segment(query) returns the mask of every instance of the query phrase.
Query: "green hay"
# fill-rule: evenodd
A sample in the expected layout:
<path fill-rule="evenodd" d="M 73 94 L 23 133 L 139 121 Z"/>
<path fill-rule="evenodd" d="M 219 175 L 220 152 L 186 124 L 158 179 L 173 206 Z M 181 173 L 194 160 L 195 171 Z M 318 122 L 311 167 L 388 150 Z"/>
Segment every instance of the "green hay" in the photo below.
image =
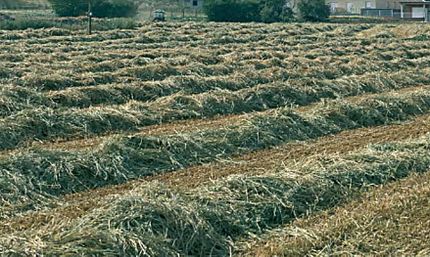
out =
<path fill-rule="evenodd" d="M 47 108 L 39 108 L 31 110 L 24 110 L 13 116 L 0 120 L 0 140 L 0 149 L 12 149 L 36 139 L 41 140 L 51 140 L 57 138 L 83 137 L 93 135 L 99 135 L 111 132 L 135 131 L 142 127 L 179 120 L 214 117 L 218 115 L 237 114 L 266 110 L 283 106 L 306 105 L 327 98 L 339 98 L 367 93 L 373 93 L 413 86 L 417 83 L 430 83 L 427 73 L 427 69 L 416 70 L 391 74 L 375 74 L 341 79 L 334 81 L 328 81 L 324 80 L 316 82 L 305 81 L 294 84 L 267 84 L 235 91 L 215 90 L 200 94 L 194 95 L 174 94 L 149 103 L 133 102 L 120 106 L 93 107 L 88 109 L 67 110 Z M 85 98 L 81 98 L 83 102 Z"/>
<path fill-rule="evenodd" d="M 44 203 L 31 202 L 32 195 L 55 196 L 108 185 L 119 184 L 141 177 L 174 170 L 196 164 L 211 162 L 218 159 L 278 145 L 297 140 L 304 140 L 337 133 L 345 130 L 386 124 L 407 119 L 416 115 L 429 112 L 430 108 L 430 96 L 426 89 L 416 92 L 400 95 L 395 94 L 382 97 L 370 98 L 358 104 L 343 102 L 326 103 L 306 113 L 298 114 L 289 109 L 281 109 L 276 112 L 254 116 L 244 123 L 234 126 L 174 135 L 151 137 L 140 136 L 120 137 L 107 139 L 100 149 L 87 152 L 52 150 L 31 150 L 0 161 L 0 180 L 5 187 L 0 188 L 2 202 L 37 206 Z M 17 195 L 5 192 L 19 191 Z M 12 173 L 14 177 L 7 175 Z"/>
<path fill-rule="evenodd" d="M 20 254 L 39 253 L 50 255 L 62 254 L 69 255 L 80 253 L 88 254 L 137 256 L 169 256 L 176 255 L 199 256 L 225 256 L 231 252 L 232 242 L 249 235 L 258 235 L 269 229 L 290 222 L 298 217 L 335 206 L 351 197 L 355 192 L 405 177 L 414 172 L 426 172 L 430 164 L 429 146 L 430 142 L 428 136 L 416 141 L 377 146 L 340 157 L 325 156 L 323 161 L 316 159 L 295 171 L 268 171 L 267 174 L 256 176 L 236 175 L 187 191 L 170 190 L 164 186 L 156 183 L 146 183 L 132 190 L 128 194 L 105 200 L 102 206 L 69 223 L 59 225 L 53 229 L 43 227 L 35 231 L 29 230 L 21 233 L 18 240 L 13 234 L 0 237 L 0 244 L 7 252 L 15 252 Z"/>
<path fill-rule="evenodd" d="M 362 101 L 326 101 L 366 93 L 378 93 L 428 83 L 429 52 L 426 42 L 409 35 L 400 40 L 396 25 L 385 35 L 371 25 L 297 24 L 279 25 L 243 24 L 166 23 L 162 24 L 145 24 L 137 30 L 114 30 L 87 36 L 82 33 L 59 29 L 0 32 L 2 43 L 0 82 L 9 85 L 17 84 L 28 88 L 9 86 L 0 91 L 0 113 L 6 117 L 0 120 L 0 149 L 13 149 L 37 140 L 66 139 L 137 130 L 144 126 L 177 120 L 249 112 L 291 105 L 306 105 L 323 100 L 320 104 L 299 112 L 286 108 L 251 115 L 236 125 L 179 134 L 148 137 L 141 135 L 108 137 L 99 148 L 80 151 L 31 149 L 19 150 L 0 161 L 0 218 L 6 224 L 11 217 L 59 203 L 52 200 L 65 194 L 122 183 L 135 179 L 221 159 L 298 140 L 315 138 L 351 129 L 399 122 L 430 111 L 430 97 L 427 88 L 407 93 L 372 96 Z M 429 168 L 428 138 L 412 143 L 383 145 L 343 157 L 320 158 L 298 168 L 296 173 L 276 170 L 260 176 L 232 176 L 186 192 L 172 190 L 156 183 L 146 183 L 127 194 L 102 199 L 102 206 L 73 221 L 61 220 L 42 227 L 0 236 L 0 253 L 7 255 L 123 255 L 170 256 L 174 255 L 229 256 L 236 240 L 292 221 L 299 216 L 340 204 L 356 191 L 404 177 L 414 171 L 423 172 Z M 71 107 L 91 107 L 87 109 L 65 109 Z M 14 56 L 18 48 L 24 53 Z M 364 35 L 372 29 L 370 38 Z M 44 74 L 33 74 L 38 69 Z"/>
<path fill-rule="evenodd" d="M 56 101 L 60 106 L 88 107 L 99 104 L 122 104 L 132 99 L 143 101 L 180 92 L 182 84 L 175 81 L 174 89 L 169 83 L 161 89 L 168 93 L 154 94 L 146 93 L 138 86 L 128 86 L 130 82 L 138 85 L 140 80 L 170 78 L 173 73 L 180 77 L 185 74 L 199 78 L 191 81 L 196 89 L 184 88 L 184 94 L 202 87 L 212 90 L 219 83 L 218 87 L 227 89 L 231 86 L 237 90 L 238 83 L 230 84 L 221 80 L 215 81 L 199 80 L 200 77 L 241 74 L 246 76 L 249 81 L 254 72 L 261 72 L 253 81 L 253 85 L 286 80 L 339 79 L 340 77 L 380 71 L 393 72 L 412 67 L 428 67 L 429 61 L 425 58 L 429 52 L 419 42 L 415 42 L 411 47 L 410 42 L 392 39 L 388 45 L 382 45 L 376 38 L 367 42 L 375 47 L 371 52 L 356 47 L 357 42 L 362 42 L 351 31 L 356 32 L 372 26 L 366 25 L 343 26 L 323 25 L 304 27 L 300 24 L 295 24 L 290 27 L 281 29 L 275 26 L 238 27 L 231 25 L 233 29 L 229 31 L 221 27 L 204 27 L 200 24 L 167 24 L 156 28 L 145 25 L 139 30 L 116 30 L 85 37 L 82 33 L 59 29 L 31 30 L 15 32 L 0 32 L 4 36 L 21 36 L 15 41 L 6 42 L 4 52 L 0 58 L 13 65 L 13 69 L 6 68 L 7 80 L 18 77 L 16 83 L 40 90 L 61 90 L 72 86 L 73 90 L 49 94 L 47 101 Z M 241 46 L 241 50 L 233 54 L 229 46 L 221 47 L 205 45 L 212 37 L 217 38 L 225 34 L 234 39 L 240 35 L 240 40 L 246 41 Z M 330 42 L 319 41 L 329 38 L 335 34 L 343 37 L 334 45 Z M 20 42 L 28 43 L 21 54 L 13 54 Z M 20 110 L 34 107 L 26 105 L 10 111 L 11 115 Z M 137 45 L 143 37 L 151 39 L 148 43 Z M 190 51 L 188 46 L 191 42 L 200 51 Z M 351 56 L 359 54 L 358 63 L 351 62 Z M 44 70 L 44 75 L 34 75 L 33 70 Z M 169 44 L 162 44 L 165 40 L 176 43 L 174 48 Z M 307 54 L 315 61 L 303 58 Z M 178 35 L 172 35 L 170 31 L 176 31 Z M 303 68 L 310 68 L 307 72 L 303 73 Z M 297 28 L 307 30 L 297 32 Z M 48 53 L 51 58 L 44 58 Z M 294 33 L 298 37 L 290 37 Z"/>
<path fill-rule="evenodd" d="M 220 88 L 231 90 L 239 90 L 247 87 L 251 87 L 269 80 L 263 80 L 262 75 L 248 74 L 237 74 L 232 77 L 228 76 L 201 77 L 193 75 L 187 76 L 173 76 L 163 81 L 151 82 L 136 82 L 129 84 L 114 84 L 86 87 L 71 88 L 63 91 L 53 92 L 49 95 L 49 99 L 62 106 L 79 107 L 87 107 L 102 104 L 122 104 L 126 103 L 132 99 L 138 101 L 153 101 L 160 97 L 163 97 L 177 93 L 182 92 L 186 94 L 197 94 Z"/>
<path fill-rule="evenodd" d="M 0 88 L 0 119 L 11 115 L 25 109 L 29 109 L 35 106 L 45 105 L 50 107 L 50 105 L 54 106 L 54 103 L 48 101 L 41 95 L 33 90 L 26 88 L 17 86 L 7 85 L 2 85 Z"/>
<path fill-rule="evenodd" d="M 22 81 L 20 84 L 25 87 L 35 88 L 43 90 L 55 90 L 67 88 L 67 87 L 82 86 L 85 84 L 75 79 L 73 79 L 73 75 L 68 75 L 51 74 L 44 76 L 33 74 L 35 75 L 30 75 L 22 77 Z"/>

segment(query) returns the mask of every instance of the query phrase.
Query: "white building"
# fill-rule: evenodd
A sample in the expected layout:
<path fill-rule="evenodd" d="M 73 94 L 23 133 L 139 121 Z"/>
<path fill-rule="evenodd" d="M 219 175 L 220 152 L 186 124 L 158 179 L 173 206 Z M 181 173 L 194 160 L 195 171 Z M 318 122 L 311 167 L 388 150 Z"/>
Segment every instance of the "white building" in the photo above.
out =
<path fill-rule="evenodd" d="M 204 3 L 204 0 L 181 0 L 182 4 L 184 7 L 197 8 L 202 8 Z"/>

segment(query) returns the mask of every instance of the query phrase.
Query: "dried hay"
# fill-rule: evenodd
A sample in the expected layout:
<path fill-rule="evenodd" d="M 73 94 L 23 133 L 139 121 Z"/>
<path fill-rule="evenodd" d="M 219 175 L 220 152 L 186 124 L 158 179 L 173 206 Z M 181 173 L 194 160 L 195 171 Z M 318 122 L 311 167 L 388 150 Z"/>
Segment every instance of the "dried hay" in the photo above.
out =
<path fill-rule="evenodd" d="M 0 237 L 0 245 L 10 253 L 29 254 L 43 253 L 48 255 L 81 253 L 92 254 L 159 256 L 184 255 L 213 256 L 224 256 L 231 252 L 232 241 L 251 235 L 258 235 L 272 228 L 292 221 L 298 217 L 337 205 L 353 196 L 355 192 L 402 178 L 413 172 L 426 172 L 430 164 L 429 145 L 429 138 L 425 137 L 415 141 L 376 146 L 341 157 L 337 156 L 328 156 L 318 157 L 296 171 L 290 170 L 267 171 L 267 174 L 257 176 L 235 175 L 185 192 L 169 189 L 158 183 L 146 183 L 124 195 L 105 200 L 103 205 L 80 218 L 63 224 L 59 222 L 54 228 L 43 227 L 35 231 L 29 230 L 22 233 L 18 241 L 13 234 Z"/>
<path fill-rule="evenodd" d="M 304 140 L 337 133 L 344 130 L 385 124 L 406 119 L 430 111 L 430 96 L 426 89 L 420 91 L 404 94 L 395 94 L 388 96 L 362 100 L 356 104 L 344 102 L 323 103 L 306 113 L 296 113 L 287 108 L 268 114 L 257 115 L 238 125 L 173 135 L 145 136 L 136 135 L 128 137 L 108 138 L 100 148 L 92 151 L 83 151 L 47 150 L 35 149 L 17 154 L 13 157 L 1 161 L 0 169 L 9 174 L 13 174 L 17 179 L 6 176 L 0 176 L 10 187 L 19 189 L 20 195 L 12 199 L 4 198 L 10 194 L 2 194 L 3 202 L 10 202 L 18 199 L 22 203 L 32 203 L 27 193 L 55 196 L 113 184 L 118 184 L 141 177 L 174 170 L 196 164 L 205 163 L 234 155 L 278 145 L 296 140 Z M 101 120 L 103 126 L 96 127 L 104 130 L 106 126 L 127 126 L 122 121 L 106 124 Z M 5 144 L 17 138 L 7 134 L 8 141 L 0 140 Z M 119 114 L 117 118 L 122 119 Z"/>

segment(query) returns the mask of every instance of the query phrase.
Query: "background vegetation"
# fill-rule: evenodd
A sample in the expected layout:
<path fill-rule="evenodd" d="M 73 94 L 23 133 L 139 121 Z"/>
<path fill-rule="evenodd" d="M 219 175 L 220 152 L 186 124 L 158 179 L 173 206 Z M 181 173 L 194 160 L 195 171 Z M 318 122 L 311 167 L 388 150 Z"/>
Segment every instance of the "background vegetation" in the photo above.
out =
<path fill-rule="evenodd" d="M 328 5 L 326 5 L 325 0 L 302 0 L 298 2 L 298 17 L 300 20 L 309 21 L 313 22 L 326 21 L 330 15 L 330 10 Z"/>
<path fill-rule="evenodd" d="M 92 12 L 95 17 L 128 17 L 135 16 L 138 11 L 138 3 L 133 0 L 91 0 L 92 6 Z M 76 16 L 85 15 L 88 10 L 88 1 L 84 0 L 49 0 L 52 7 L 56 14 L 63 17 L 66 16 Z"/>
<path fill-rule="evenodd" d="M 255 21 L 256 22 L 281 22 L 290 21 L 296 19 L 303 21 L 322 21 L 327 20 L 330 14 L 330 11 L 324 0 L 304 0 L 299 2 L 297 10 L 293 9 L 292 5 L 289 0 L 223 0 L 207 0 L 205 3 L 205 11 L 209 20 L 214 21 L 245 22 Z"/>

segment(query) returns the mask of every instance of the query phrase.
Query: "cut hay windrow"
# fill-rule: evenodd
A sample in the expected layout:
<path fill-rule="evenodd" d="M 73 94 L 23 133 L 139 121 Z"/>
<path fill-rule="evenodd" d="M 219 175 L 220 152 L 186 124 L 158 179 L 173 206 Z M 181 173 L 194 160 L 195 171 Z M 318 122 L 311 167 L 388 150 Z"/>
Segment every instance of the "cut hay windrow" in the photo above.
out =
<path fill-rule="evenodd" d="M 234 242 L 244 237 L 261 234 L 268 230 L 293 221 L 299 217 L 335 206 L 348 200 L 359 191 L 406 177 L 415 172 L 422 173 L 428 171 L 430 166 L 430 137 L 426 137 L 414 141 L 391 143 L 378 145 L 343 156 L 318 156 L 305 165 L 296 167 L 292 171 L 286 167 L 281 170 L 270 170 L 265 174 L 257 176 L 236 175 L 185 191 L 169 188 L 159 183 L 151 182 L 133 189 L 128 194 L 106 198 L 100 207 L 75 220 L 58 221 L 35 230 L 31 229 L 17 233 L 10 233 L 0 237 L 0 249 L 9 254 L 37 255 L 42 253 L 46 255 L 72 255 L 77 253 L 89 255 L 156 256 L 227 256 L 234 250 Z"/>
<path fill-rule="evenodd" d="M 235 72 L 226 76 L 213 76 L 207 77 L 188 75 L 175 76 L 164 81 L 156 82 L 134 82 L 105 84 L 114 82 L 118 79 L 118 75 L 103 73 L 98 74 L 82 75 L 78 78 L 71 78 L 74 76 L 52 75 L 48 77 L 36 75 L 24 76 L 24 80 L 23 85 L 35 85 L 34 87 L 39 87 L 49 89 L 59 89 L 64 88 L 67 90 L 55 91 L 50 92 L 46 95 L 42 95 L 38 92 L 34 92 L 35 97 L 44 98 L 39 105 L 45 105 L 51 107 L 56 107 L 52 102 L 58 103 L 58 107 L 66 106 L 73 107 L 87 107 L 101 104 L 118 103 L 124 103 L 132 99 L 140 101 L 145 101 L 172 94 L 180 91 L 192 94 L 205 92 L 217 88 L 235 90 L 252 86 L 263 83 L 282 81 L 286 79 L 291 83 L 295 80 L 310 80 L 314 77 L 330 77 L 330 79 L 338 79 L 350 73 L 355 74 L 361 74 L 369 71 L 369 65 L 365 62 L 360 64 L 361 68 L 356 65 L 350 67 L 346 70 L 340 66 L 341 73 L 331 74 L 332 68 L 318 68 L 310 78 L 304 77 L 303 74 L 296 74 L 275 69 L 271 65 L 261 70 L 255 70 L 251 67 L 245 68 L 235 69 Z M 23 103 L 27 103 L 28 98 L 14 98 L 17 107 L 9 109 L 6 105 L 6 110 L 1 112 L 3 117 L 7 115 L 23 109 L 37 106 L 29 106 Z M 429 61 L 424 58 L 408 64 L 408 66 L 417 67 L 423 69 L 429 65 Z M 381 70 L 382 66 L 376 66 L 370 70 Z M 390 72 L 406 69 L 398 67 Z M 280 65 L 284 68 L 290 70 L 290 68 Z M 4 102 L 11 102 L 7 98 Z M 387 69 L 387 64 L 382 65 Z M 17 86 L 18 89 L 22 91 L 21 87 Z M 33 86 L 29 86 L 29 91 Z M 9 89 L 13 92 L 13 88 Z"/>
<path fill-rule="evenodd" d="M 13 149 L 36 140 L 44 141 L 59 138 L 71 138 L 100 135 L 112 132 L 129 131 L 136 131 L 141 127 L 180 120 L 213 117 L 219 115 L 246 113 L 256 111 L 262 111 L 274 108 L 291 105 L 307 105 L 326 98 L 333 99 L 362 94 L 380 92 L 412 86 L 418 84 L 429 84 L 428 69 L 421 69 L 389 74 L 377 74 L 347 78 L 334 81 L 304 81 L 298 85 L 286 83 L 286 85 L 271 84 L 247 88 L 234 92 L 222 90 L 218 90 L 196 95 L 187 95 L 177 94 L 148 103 L 132 102 L 122 106 L 108 106 L 85 109 L 78 109 L 66 110 L 47 108 L 40 108 L 22 111 L 15 115 L 0 120 L 0 150 Z"/>
<path fill-rule="evenodd" d="M 58 91 L 52 91 L 46 94 L 33 90 L 29 88 L 15 85 L 2 87 L 0 94 L 0 117 L 4 117 L 12 115 L 22 110 L 34 108 L 40 106 L 50 107 L 56 109 L 64 107 L 77 107 L 82 108 L 104 104 L 123 104 L 131 100 L 142 101 L 147 101 L 154 100 L 160 97 L 169 95 L 180 92 L 188 94 L 196 94 L 220 88 L 234 91 L 244 88 L 254 86 L 261 83 L 266 83 L 270 81 L 264 73 L 259 74 L 243 72 L 244 73 L 237 73 L 231 76 L 215 76 L 209 77 L 191 76 L 175 76 L 163 81 L 157 82 L 137 82 L 125 84 L 120 83 L 99 85 L 74 88 Z"/>
<path fill-rule="evenodd" d="M 428 256 L 430 252 L 430 228 L 428 218 L 430 214 L 430 171 L 423 174 L 412 174 L 407 178 L 370 190 L 363 195 L 337 207 L 306 217 L 300 218 L 285 226 L 269 231 L 258 237 L 254 237 L 250 240 L 244 240 L 236 245 L 239 249 L 234 256 L 256 256 L 260 257 L 279 256 L 341 256 L 346 253 L 359 256 L 391 256 L 394 252 L 399 256 Z"/>
<path fill-rule="evenodd" d="M 10 86 L 0 91 L 0 95 L 2 106 L 0 106 L 0 117 L 5 117 L 16 113 L 21 110 L 35 108 L 39 106 L 45 106 L 53 108 L 70 107 L 87 107 L 102 104 L 122 104 L 133 99 L 139 101 L 147 101 L 180 92 L 187 94 L 194 94 L 201 93 L 216 89 L 225 89 L 234 91 L 264 83 L 274 82 L 282 79 L 285 75 L 279 74 L 275 77 L 274 75 L 268 76 L 277 70 L 266 69 L 255 72 L 246 71 L 226 76 L 200 77 L 201 76 L 177 76 L 161 82 L 152 82 L 128 84 L 112 84 L 72 88 L 60 91 L 54 91 L 46 95 L 30 89 L 18 86 Z M 312 79 L 304 78 L 297 79 L 289 79 L 288 83 L 299 83 L 303 84 Z M 53 84 L 62 82 L 54 77 L 49 78 Z M 381 77 L 386 74 L 380 72 L 377 76 Z M 421 69 L 425 68 L 425 64 L 420 64 Z M 67 84 L 67 80 L 63 80 L 62 84 Z M 400 81 L 406 79 L 402 77 Z M 42 83 L 50 84 L 46 81 Z M 337 82 L 333 80 L 333 85 Z M 403 76 L 411 76 L 407 74 Z"/>
<path fill-rule="evenodd" d="M 72 31 L 68 29 L 55 28 L 43 29 L 30 29 L 23 31 L 18 30 L 6 31 L 0 31 L 0 38 L 4 40 L 16 40 L 31 41 L 35 39 L 48 42 L 55 41 L 60 36 L 73 36 L 67 38 L 69 42 L 98 41 L 105 41 L 115 39 L 124 39 L 131 38 L 131 35 L 138 33 L 142 36 L 146 36 L 146 41 L 153 43 L 161 43 L 166 42 L 166 37 L 169 39 L 177 39 L 186 35 L 200 36 L 194 32 L 207 33 L 214 30 L 221 35 L 243 33 L 248 31 L 248 34 L 258 33 L 264 35 L 278 34 L 288 36 L 302 36 L 319 33 L 330 33 L 335 30 L 346 34 L 351 30 L 358 32 L 370 28 L 372 25 L 354 25 L 350 26 L 346 25 L 324 24 L 318 26 L 314 26 L 310 24 L 295 24 L 272 26 L 267 25 L 260 28 L 255 24 L 252 26 L 245 26 L 237 24 L 230 24 L 228 29 L 222 26 L 219 27 L 214 24 L 206 24 L 199 22 L 188 22 L 183 24 L 177 23 L 169 23 L 154 25 L 148 22 L 144 22 L 138 29 L 131 30 L 123 29 L 119 30 L 111 29 L 98 34 L 89 36 L 81 31 Z M 177 33 L 171 33 L 172 31 Z"/>
<path fill-rule="evenodd" d="M 270 81 L 264 73 L 258 74 L 249 72 L 242 72 L 224 76 L 216 76 L 204 77 L 191 75 L 189 76 L 177 76 L 171 77 L 163 81 L 137 83 L 137 82 L 126 84 L 112 84 L 102 85 L 95 87 L 72 88 L 67 90 L 51 92 L 47 97 L 56 103 L 60 106 L 77 107 L 86 107 L 103 104 L 123 104 L 131 100 L 142 101 L 150 101 L 165 96 L 180 92 L 187 94 L 196 94 L 218 89 L 224 89 L 234 91 L 242 89 L 247 87 L 251 87 L 261 83 L 267 83 Z"/>
<path fill-rule="evenodd" d="M 194 76 L 183 76 L 171 77 L 165 81 L 155 82 L 151 82 L 144 84 L 136 82 L 131 84 L 113 84 L 85 87 L 72 88 L 68 90 L 59 91 L 50 93 L 49 98 L 62 106 L 79 107 L 87 107 L 91 105 L 105 104 L 109 104 L 113 102 L 120 103 L 124 103 L 132 99 L 140 101 L 144 101 L 153 100 L 159 97 L 181 92 L 188 94 L 192 94 L 201 93 L 218 88 L 220 89 L 237 90 L 248 87 L 254 86 L 258 84 L 281 81 L 288 77 L 291 84 L 293 80 L 309 80 L 314 79 L 305 77 L 291 78 L 297 76 L 289 74 L 287 75 L 278 72 L 270 76 L 271 68 L 267 68 L 263 70 L 254 70 L 250 69 L 225 76 L 212 76 L 208 77 Z M 417 63 L 416 65 L 423 69 L 429 65 L 429 61 Z M 347 75 L 341 74 L 342 75 L 332 77 L 332 79 L 339 79 Z M 362 73 L 359 69 L 355 69 L 351 68 L 358 73 Z M 319 73 L 325 73 L 321 69 Z M 406 68 L 400 69 L 403 72 Z"/>
<path fill-rule="evenodd" d="M 137 178 L 180 169 L 192 165 L 206 163 L 231 156 L 274 146 L 297 140 L 306 140 L 340 132 L 349 129 L 381 125 L 407 119 L 430 111 L 430 94 L 426 88 L 400 94 L 388 94 L 365 99 L 357 103 L 350 103 L 342 101 L 323 103 L 305 112 L 297 113 L 288 108 L 254 116 L 238 125 L 173 135 L 147 136 L 137 135 L 126 137 L 109 138 L 98 149 L 83 151 L 30 149 L 0 161 L 0 202 L 3 215 L 9 216 L 7 209 L 11 206 L 23 210 L 34 208 L 45 204 L 37 200 L 108 185 L 120 184 Z"/>
<path fill-rule="evenodd" d="M 21 87 L 13 85 L 0 85 L 0 118 L 3 118 L 18 112 L 22 110 L 34 108 L 36 106 L 49 106 L 54 102 L 47 101 L 46 97 L 45 97 L 31 89 Z"/>
<path fill-rule="evenodd" d="M 183 60 L 187 60 L 187 65 L 193 63 L 193 56 L 197 55 L 196 60 L 204 66 L 213 63 L 214 59 L 217 63 L 222 60 L 216 53 L 199 59 L 197 54 L 189 53 L 185 45 L 163 45 L 162 49 L 158 46 L 154 47 L 149 55 L 147 52 L 150 47 L 146 44 L 142 49 L 130 42 L 116 40 L 115 42 L 111 41 L 105 42 L 102 40 L 91 45 L 85 44 L 78 44 L 78 42 L 70 42 L 74 38 L 65 37 L 51 38 L 45 43 L 36 41 L 26 48 L 22 50 L 27 55 L 25 59 L 29 59 L 34 66 L 37 63 L 44 64 L 49 63 L 43 68 L 38 68 L 45 71 L 47 67 L 54 72 L 60 69 L 81 73 L 85 71 L 92 70 L 97 71 L 98 66 L 102 71 L 123 68 L 125 62 L 135 54 L 136 62 L 149 60 L 154 67 L 147 67 L 128 69 L 132 74 L 135 73 L 143 79 L 154 79 L 168 77 L 170 72 L 177 73 L 167 65 L 164 70 L 166 72 L 153 72 L 158 68 L 157 64 L 161 61 L 168 64 L 170 61 L 174 62 L 178 59 L 167 60 L 169 59 L 161 52 L 168 47 L 172 48 L 175 46 L 181 49 L 171 50 L 175 57 Z M 403 58 L 409 59 L 414 57 L 409 55 L 404 55 L 402 49 L 406 45 L 400 45 L 385 55 L 374 54 L 383 50 L 378 47 L 367 51 L 359 44 L 359 40 L 352 42 L 353 38 L 348 38 L 339 43 L 345 44 L 341 52 L 338 48 L 342 45 L 326 45 L 326 50 L 320 51 L 321 57 L 332 56 L 332 57 L 353 56 L 357 53 L 360 53 L 360 58 L 364 58 L 373 63 L 367 63 L 374 65 L 374 61 L 383 61 L 387 65 L 389 64 L 388 60 Z M 46 90 L 71 86 L 82 86 L 91 84 L 91 81 L 82 81 L 71 78 L 70 74 L 58 74 L 59 81 L 52 78 L 41 76 L 40 81 L 30 74 L 20 82 L 26 85 L 38 87 Z M 277 47 L 278 51 L 290 52 L 294 52 L 294 55 L 301 55 L 309 57 L 301 60 L 301 66 L 306 68 L 319 66 L 319 69 L 325 68 L 321 63 L 311 60 L 320 56 L 304 53 L 309 49 L 302 49 L 298 51 L 294 48 Z M 142 36 L 139 32 L 121 31 L 117 31 L 118 38 L 122 38 L 121 34 L 126 34 L 126 38 L 130 37 L 138 39 Z M 283 67 L 290 70 L 289 66 L 294 63 L 289 59 L 277 58 L 275 64 L 278 62 Z M 240 53 L 248 52 L 253 53 L 259 52 L 251 45 L 244 45 Z M 60 60 L 52 64 L 52 59 L 58 55 L 52 55 L 53 52 L 60 54 L 61 58 L 71 59 L 74 61 L 64 62 Z M 262 53 L 261 57 L 266 58 L 275 52 L 269 50 L 271 46 L 267 46 Z M 110 81 L 108 75 L 99 74 L 99 76 L 92 75 L 95 78 L 102 77 L 98 79 L 98 83 L 106 80 Z M 277 37 L 269 34 L 262 37 L 262 41 L 267 41 L 276 40 Z M 255 59 L 254 62 L 260 66 L 264 66 L 263 59 Z M 111 51 L 115 51 L 122 48 L 123 54 L 114 55 Z M 237 59 L 233 60 L 236 68 L 241 56 L 239 54 Z M 57 47 L 63 41 L 69 48 Z M 128 46 L 134 52 L 128 53 L 124 51 Z M 375 40 L 369 44 L 381 45 L 379 41 Z M 9 44 L 10 51 L 14 53 L 14 45 Z M 351 67 L 350 73 L 356 70 L 361 70 L 356 67 Z M 384 65 L 378 65 L 380 69 L 373 69 L 373 71 L 384 69 Z M 200 48 L 205 42 L 195 42 Z M 314 44 L 314 47 L 318 48 L 324 47 L 320 44 Z M 415 44 L 414 47 L 421 48 L 421 44 Z M 257 45 L 262 46 L 261 42 L 253 42 Z M 150 57 L 144 59 L 144 52 Z M 69 50 L 71 43 L 73 47 L 74 51 Z M 80 60 L 83 58 L 88 58 L 87 62 Z M 50 55 L 40 54 L 40 52 L 47 53 L 51 53 Z M 33 73 L 36 67 L 27 72 Z M 354 47 L 346 47 L 352 43 Z M 297 45 L 293 40 L 291 45 Z M 35 44 L 39 49 L 33 49 Z M 28 57 L 29 53 L 36 54 Z M 96 56 L 98 52 L 102 56 Z M 22 59 L 19 63 L 25 63 Z M 335 60 L 327 63 L 335 63 Z M 12 57 L 16 59 L 16 54 Z M 116 62 L 111 60 L 116 58 Z M 178 40 L 170 40 L 176 42 Z M 389 59 L 385 59 L 388 55 Z M 303 71 L 299 75 L 303 75 Z M 42 79 L 46 79 L 45 83 Z M 210 37 L 214 35 L 207 35 Z M 293 74 L 292 77 L 297 76 Z"/>
<path fill-rule="evenodd" d="M 140 57 L 139 51 L 135 51 L 137 63 L 124 68 L 120 68 L 112 71 L 105 68 L 97 71 L 89 72 L 88 69 L 93 69 L 101 64 L 94 64 L 94 60 L 86 61 L 75 61 L 73 66 L 69 67 L 71 62 L 65 63 L 58 67 L 50 65 L 43 68 L 51 70 L 56 77 L 39 76 L 32 73 L 19 79 L 19 84 L 44 90 L 50 90 L 101 84 L 105 81 L 112 81 L 113 79 L 108 80 L 109 75 L 116 78 L 116 81 L 133 78 L 137 81 L 160 80 L 173 75 L 184 74 L 193 74 L 203 76 L 209 76 L 217 74 L 225 74 L 234 71 L 245 70 L 250 65 L 254 65 L 257 69 L 277 67 L 282 67 L 288 70 L 289 77 L 295 78 L 299 76 L 329 78 L 345 75 L 361 74 L 367 72 L 397 70 L 404 65 L 410 65 L 412 60 L 422 57 L 428 56 L 428 50 L 421 50 L 425 52 L 418 54 L 408 51 L 406 55 L 401 49 L 385 53 L 381 50 L 368 53 L 363 53 L 358 56 L 354 56 L 354 52 L 359 52 L 364 50 L 353 48 L 348 50 L 351 54 L 345 50 L 338 56 L 333 54 L 337 49 L 331 49 L 319 56 L 301 53 L 308 58 L 296 57 L 301 62 L 297 63 L 294 59 L 273 57 L 267 60 L 259 56 L 252 60 L 230 60 L 226 58 L 220 64 L 209 65 L 184 59 L 187 54 L 169 60 L 159 55 L 155 60 Z M 343 67 L 331 75 L 323 75 L 335 65 Z M 78 77 L 71 74 L 70 70 L 84 74 Z M 85 77 L 93 78 L 100 78 L 94 82 Z M 104 66 L 113 63 L 111 58 Z M 356 59 L 353 63 L 349 60 L 352 56 Z M 37 64 L 37 60 L 33 60 L 33 67 Z M 270 52 L 264 50 L 265 54 L 270 56 Z M 178 60 L 184 67 L 178 67 Z M 131 62 L 126 59 L 121 62 Z M 44 62 L 38 65 L 46 66 Z M 312 60 L 320 58 L 317 62 Z M 326 57 L 331 56 L 323 59 L 318 57 Z M 243 57 L 238 54 L 238 58 Z M 119 56 L 114 59 L 122 58 Z"/>

